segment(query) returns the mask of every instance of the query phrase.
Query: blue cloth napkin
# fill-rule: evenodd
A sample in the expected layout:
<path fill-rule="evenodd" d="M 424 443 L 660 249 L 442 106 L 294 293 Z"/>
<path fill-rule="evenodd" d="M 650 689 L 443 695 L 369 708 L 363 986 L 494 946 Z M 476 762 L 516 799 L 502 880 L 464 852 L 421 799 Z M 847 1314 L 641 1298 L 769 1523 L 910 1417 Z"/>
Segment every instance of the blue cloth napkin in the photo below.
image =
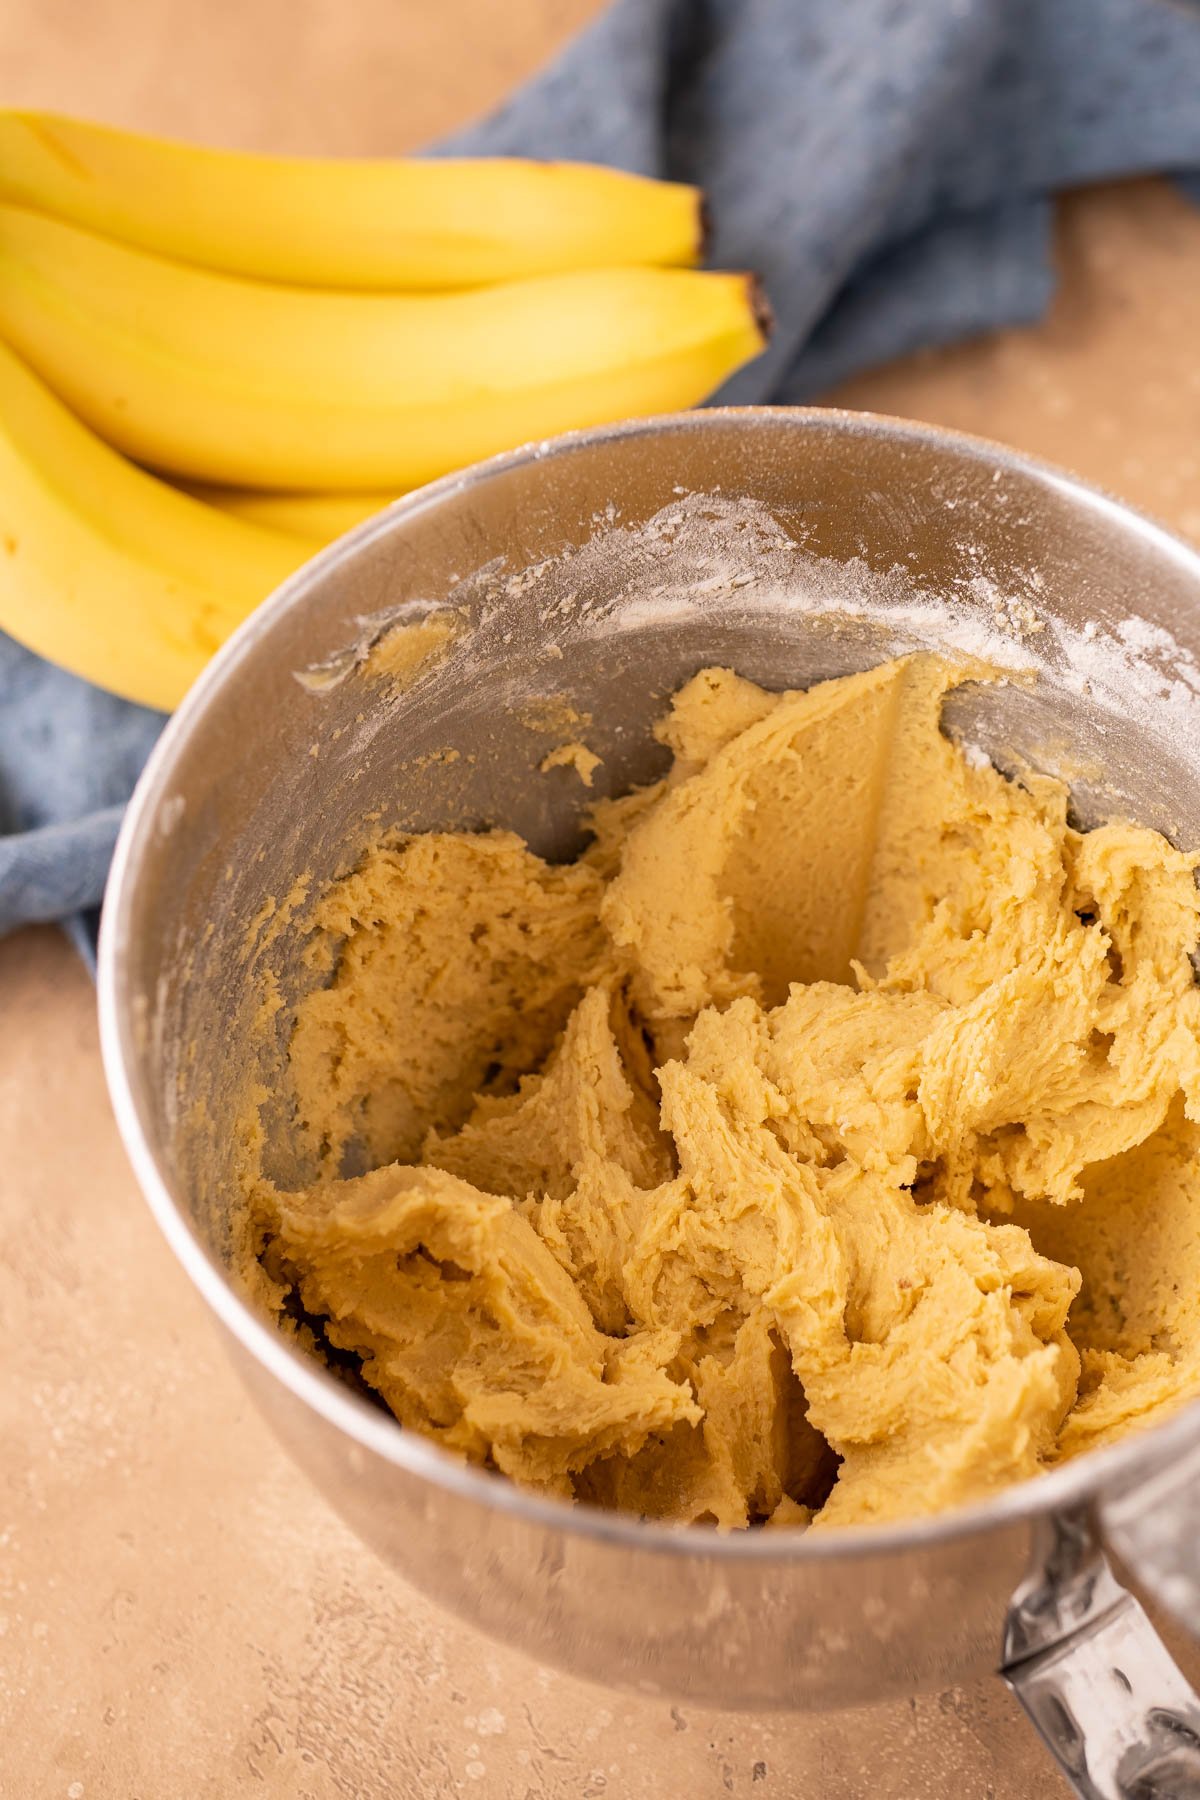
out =
<path fill-rule="evenodd" d="M 1039 317 L 1051 295 L 1050 200 L 1062 188 L 1152 170 L 1182 175 L 1200 200 L 1200 11 L 1190 0 L 727 0 L 620 0 L 492 118 L 438 146 L 433 154 L 512 153 L 591 160 L 699 183 L 709 194 L 715 222 L 712 261 L 761 271 L 778 321 L 770 351 L 726 384 L 721 401 L 809 400 L 839 378 L 907 351 Z M 27 921 L 64 919 L 87 954 L 122 806 L 162 724 L 161 716 L 113 699 L 52 668 L 0 635 L 0 932 Z"/>

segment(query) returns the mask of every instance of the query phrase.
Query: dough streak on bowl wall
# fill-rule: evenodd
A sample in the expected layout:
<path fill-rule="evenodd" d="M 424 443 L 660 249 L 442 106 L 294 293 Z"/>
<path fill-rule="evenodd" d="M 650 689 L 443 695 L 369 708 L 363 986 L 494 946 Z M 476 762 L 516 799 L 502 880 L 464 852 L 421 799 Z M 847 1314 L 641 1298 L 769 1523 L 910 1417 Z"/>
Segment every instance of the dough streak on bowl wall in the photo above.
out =
<path fill-rule="evenodd" d="M 1075 830 L 1063 783 L 1029 773 L 1019 785 L 952 743 L 938 723 L 945 691 L 993 672 L 919 653 L 797 693 L 771 694 L 725 669 L 703 670 L 677 694 L 658 731 L 674 760 L 665 781 L 594 807 L 594 841 L 574 864 L 548 865 L 509 833 L 427 833 L 377 843 L 315 902 L 307 958 L 322 983 L 297 1003 L 287 1057 L 294 1135 L 314 1178 L 297 1190 L 274 1182 L 252 1093 L 242 1169 L 245 1281 L 301 1343 L 383 1399 L 402 1423 L 534 1490 L 670 1520 L 825 1527 L 936 1512 L 977 1498 L 1160 1417 L 1200 1389 L 1200 1002 L 1189 957 L 1200 935 L 1193 859 L 1150 830 L 1119 822 Z"/>

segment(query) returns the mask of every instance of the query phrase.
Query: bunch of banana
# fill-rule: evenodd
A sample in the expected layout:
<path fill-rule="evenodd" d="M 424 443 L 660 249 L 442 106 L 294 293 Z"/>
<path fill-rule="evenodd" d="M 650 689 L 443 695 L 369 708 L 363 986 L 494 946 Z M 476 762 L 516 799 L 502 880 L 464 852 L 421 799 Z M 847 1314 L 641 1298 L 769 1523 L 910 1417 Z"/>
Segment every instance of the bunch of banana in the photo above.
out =
<path fill-rule="evenodd" d="M 125 697 L 169 710 L 238 622 L 311 553 L 299 539 L 208 506 L 133 465 L 92 433 L 4 344 L 0 342 L 0 626 L 37 653 Z"/>
<path fill-rule="evenodd" d="M 579 268 L 692 265 L 699 259 L 704 231 L 700 195 L 688 185 L 648 180 L 607 168 L 516 159 L 334 159 L 261 155 L 199 147 L 48 114 L 0 111 L 0 199 L 65 219 L 97 233 L 197 266 L 284 284 L 356 290 L 432 291 L 474 287 Z"/>
<path fill-rule="evenodd" d="M 305 556 L 403 491 L 496 451 L 564 429 L 694 405 L 763 346 L 769 322 L 752 276 L 691 269 L 703 246 L 697 191 L 597 168 L 516 161 L 329 161 L 204 150 L 64 119 L 0 111 L 0 529 L 16 548 L 0 562 L 0 627 L 54 660 L 120 693 L 169 708 L 231 627 Z"/>

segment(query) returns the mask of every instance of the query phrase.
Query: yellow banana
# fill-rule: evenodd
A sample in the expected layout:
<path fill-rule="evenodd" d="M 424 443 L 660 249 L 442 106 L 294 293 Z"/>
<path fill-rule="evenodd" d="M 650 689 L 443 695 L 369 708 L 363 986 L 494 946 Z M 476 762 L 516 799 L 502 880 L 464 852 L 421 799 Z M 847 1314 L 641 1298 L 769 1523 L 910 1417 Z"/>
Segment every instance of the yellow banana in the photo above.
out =
<path fill-rule="evenodd" d="M 295 539 L 209 508 L 135 467 L 96 437 L 0 342 L 0 628 L 39 654 L 124 697 L 163 709 L 172 709 L 213 652 L 247 613 L 305 559 L 307 549 Z"/>
<path fill-rule="evenodd" d="M 439 296 L 344 294 L 279 287 L 214 273 L 162 259 L 23 208 L 0 206 L 0 332 L 94 430 L 135 460 L 203 481 L 253 487 L 315 489 L 407 488 L 516 444 L 574 427 L 691 406 L 762 348 L 767 322 L 753 278 L 740 274 L 644 268 L 584 271 Z"/>
<path fill-rule="evenodd" d="M 385 508 L 397 495 L 388 491 L 356 492 L 285 492 L 211 486 L 197 482 L 177 484 L 197 499 L 235 516 L 287 533 L 315 548 L 322 547 Z"/>
<path fill-rule="evenodd" d="M 616 265 L 684 265 L 699 261 L 703 232 L 700 196 L 695 189 L 592 166 L 517 160 L 324 159 L 250 154 L 173 142 L 65 117 L 0 110 L 0 200 L 26 205 L 185 262 L 275 281 L 325 287 L 437 289 L 479 285 L 561 270 Z"/>

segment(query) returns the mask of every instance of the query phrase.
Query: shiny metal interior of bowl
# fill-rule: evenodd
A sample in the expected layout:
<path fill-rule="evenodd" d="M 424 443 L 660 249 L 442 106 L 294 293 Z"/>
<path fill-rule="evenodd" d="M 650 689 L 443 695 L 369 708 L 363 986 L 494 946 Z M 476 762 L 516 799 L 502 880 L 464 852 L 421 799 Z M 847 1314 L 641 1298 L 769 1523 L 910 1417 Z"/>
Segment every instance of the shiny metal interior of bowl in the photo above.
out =
<path fill-rule="evenodd" d="M 248 1068 L 277 1093 L 275 1173 L 292 1177 L 286 1131 L 287 1004 L 262 1036 L 261 981 L 268 966 L 288 1003 L 313 979 L 302 964 L 303 907 L 289 926 L 278 922 L 300 876 L 311 894 L 354 862 L 366 840 L 390 829 L 507 826 L 549 858 L 570 857 L 584 840 L 588 802 L 658 775 L 667 758 L 650 733 L 667 697 L 699 667 L 718 662 L 776 690 L 859 669 L 913 647 L 950 648 L 1006 667 L 1008 680 L 965 688 L 949 704 L 946 724 L 1013 770 L 1027 763 L 1071 778 L 1080 820 L 1127 815 L 1200 845 L 1200 682 L 1188 674 L 1200 652 L 1200 580 L 1195 559 L 1166 535 L 1055 475 L 976 442 L 852 414 L 770 411 L 701 414 L 537 447 L 424 491 L 324 554 L 251 622 L 183 710 L 151 782 L 138 877 L 123 895 L 122 962 L 132 1099 L 157 1167 L 218 1264 L 230 1256 L 231 1152 Z M 383 629 L 450 607 L 459 628 L 447 655 L 401 692 L 376 677 L 363 650 Z M 577 732 L 602 759 L 592 794 L 567 771 L 538 774 L 538 763 L 563 736 L 539 698 L 588 720 Z M 960 1616 L 938 1628 L 972 1647 L 997 1641 L 1005 1597 L 964 1601 L 973 1579 L 968 1557 L 954 1576 Z M 911 1678 L 919 1597 L 885 1631 L 901 1685 Z M 746 1637 L 744 1704 L 774 1697 L 769 1669 L 752 1677 Z"/>

